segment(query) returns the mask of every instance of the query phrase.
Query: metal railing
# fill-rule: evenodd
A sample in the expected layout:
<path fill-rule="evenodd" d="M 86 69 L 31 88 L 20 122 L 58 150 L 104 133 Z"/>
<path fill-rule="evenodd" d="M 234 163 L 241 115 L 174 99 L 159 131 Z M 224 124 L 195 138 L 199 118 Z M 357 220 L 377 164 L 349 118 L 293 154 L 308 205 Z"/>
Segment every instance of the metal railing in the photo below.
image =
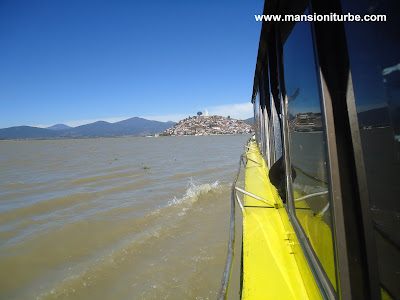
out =
<path fill-rule="evenodd" d="M 223 275 L 220 288 L 218 295 L 218 300 L 225 300 L 227 296 L 229 285 L 231 274 L 233 264 L 235 241 L 235 205 L 236 191 L 235 187 L 240 175 L 241 167 L 243 159 L 242 154 L 239 161 L 239 166 L 237 174 L 232 184 L 231 191 L 231 208 L 230 225 L 230 229 L 228 247 L 227 257 Z"/>
<path fill-rule="evenodd" d="M 235 231 L 236 227 L 235 208 L 235 201 L 237 201 L 240 208 L 243 214 L 246 214 L 246 211 L 237 194 L 238 191 L 246 195 L 262 202 L 272 207 L 277 208 L 277 205 L 273 202 L 253 194 L 247 191 L 236 186 L 241 173 L 242 165 L 246 167 L 248 161 L 251 161 L 261 166 L 258 162 L 248 158 L 246 154 L 242 154 L 240 157 L 238 169 L 236 176 L 232 184 L 231 189 L 231 204 L 230 227 L 230 231 L 229 236 L 227 257 L 224 269 L 223 277 L 221 283 L 217 299 L 220 300 L 225 300 L 228 294 L 229 286 L 233 263 L 235 246 Z M 244 146 L 249 150 L 253 149 L 248 146 Z"/>

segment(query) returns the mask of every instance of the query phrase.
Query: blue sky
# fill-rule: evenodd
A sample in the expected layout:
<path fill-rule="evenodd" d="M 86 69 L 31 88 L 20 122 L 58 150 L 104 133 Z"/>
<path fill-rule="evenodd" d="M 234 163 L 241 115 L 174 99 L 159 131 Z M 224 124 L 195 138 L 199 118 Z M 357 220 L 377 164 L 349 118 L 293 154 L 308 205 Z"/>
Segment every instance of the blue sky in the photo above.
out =
<path fill-rule="evenodd" d="M 38 0 L 34 1 L 4 0 L 0 2 L 0 63 L 0 128 L 22 125 L 51 125 L 57 123 L 64 123 L 74 126 L 97 120 L 115 121 L 136 116 L 165 121 L 176 120 L 206 109 L 212 114 L 230 115 L 237 118 L 247 118 L 253 116 L 250 102 L 261 24 L 254 19 L 254 14 L 262 14 L 263 1 L 256 0 L 246 1 L 132 1 Z"/>

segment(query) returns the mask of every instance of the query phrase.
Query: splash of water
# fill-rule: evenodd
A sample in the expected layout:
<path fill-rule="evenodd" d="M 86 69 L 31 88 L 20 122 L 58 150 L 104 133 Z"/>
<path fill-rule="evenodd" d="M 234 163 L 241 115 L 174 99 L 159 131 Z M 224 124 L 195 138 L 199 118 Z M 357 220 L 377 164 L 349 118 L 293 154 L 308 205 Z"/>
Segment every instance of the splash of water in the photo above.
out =
<path fill-rule="evenodd" d="M 198 200 L 199 196 L 207 193 L 218 188 L 220 185 L 219 186 L 219 181 L 215 181 L 214 183 L 208 184 L 210 183 L 202 184 L 201 184 L 195 181 L 191 178 L 190 178 L 185 195 L 181 198 L 178 198 L 174 197 L 174 199 L 168 202 L 168 206 L 175 205 L 182 203 L 188 203 L 192 204 Z"/>

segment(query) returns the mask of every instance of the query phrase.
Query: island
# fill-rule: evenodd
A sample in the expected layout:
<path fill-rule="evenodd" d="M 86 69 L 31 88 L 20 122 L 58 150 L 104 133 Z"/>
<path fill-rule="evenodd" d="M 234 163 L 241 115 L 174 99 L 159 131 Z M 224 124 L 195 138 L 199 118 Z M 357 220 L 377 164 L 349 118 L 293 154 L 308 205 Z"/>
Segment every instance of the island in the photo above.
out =
<path fill-rule="evenodd" d="M 192 135 L 196 136 L 209 135 L 234 134 L 249 134 L 253 133 L 253 128 L 251 123 L 241 120 L 234 119 L 229 117 L 217 116 L 192 116 L 194 117 L 189 117 L 180 121 L 176 124 L 159 134 L 161 136 L 181 136 Z"/>

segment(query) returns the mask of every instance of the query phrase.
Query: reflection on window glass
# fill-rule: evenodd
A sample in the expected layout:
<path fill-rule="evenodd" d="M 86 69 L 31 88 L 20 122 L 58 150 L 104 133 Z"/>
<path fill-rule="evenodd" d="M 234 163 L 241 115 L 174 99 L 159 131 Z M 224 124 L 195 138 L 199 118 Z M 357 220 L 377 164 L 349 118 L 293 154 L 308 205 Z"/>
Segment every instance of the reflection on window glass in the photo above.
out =
<path fill-rule="evenodd" d="M 271 100 L 272 125 L 273 129 L 274 143 L 275 148 L 274 149 L 275 157 L 275 161 L 282 157 L 282 145 L 281 136 L 280 119 L 276 110 L 275 104 Z"/>
<path fill-rule="evenodd" d="M 284 64 L 286 93 L 288 98 L 289 135 L 291 163 L 297 173 L 292 183 L 295 205 L 295 213 L 333 287 L 336 288 L 335 252 L 333 238 L 334 229 L 327 180 L 327 164 L 325 150 L 325 144 L 317 78 L 314 56 L 310 24 L 305 22 L 299 22 L 295 26 L 291 34 L 285 43 L 283 56 Z"/>
<path fill-rule="evenodd" d="M 400 55 L 400 20 L 397 15 L 400 7 L 399 1 L 383 1 L 378 5 L 371 6 L 368 2 L 363 2 L 352 0 L 345 2 L 343 8 L 346 13 L 361 14 L 386 14 L 388 22 L 359 23 L 347 22 L 345 27 L 349 52 L 350 64 L 359 122 L 361 139 L 371 205 L 371 209 L 375 230 L 375 239 L 377 247 L 379 274 L 382 292 L 390 295 L 394 299 L 400 299 L 400 236 L 400 204 L 399 200 L 400 188 Z"/>
<path fill-rule="evenodd" d="M 254 121 L 256 140 L 259 145 L 261 141 L 260 140 L 260 93 L 258 92 L 255 99 L 254 106 Z"/>

